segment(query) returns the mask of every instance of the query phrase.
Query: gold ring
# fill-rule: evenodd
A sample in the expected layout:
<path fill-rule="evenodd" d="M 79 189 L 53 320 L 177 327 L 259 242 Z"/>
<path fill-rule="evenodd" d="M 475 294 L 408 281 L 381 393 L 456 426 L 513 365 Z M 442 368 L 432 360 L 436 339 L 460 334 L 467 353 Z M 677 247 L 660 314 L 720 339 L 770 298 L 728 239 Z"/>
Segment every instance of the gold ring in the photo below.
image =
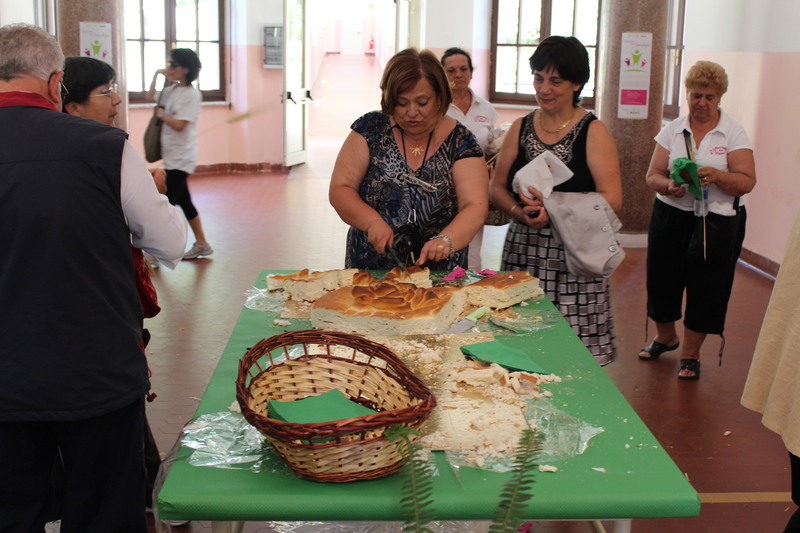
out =
<path fill-rule="evenodd" d="M 437 248 L 440 249 L 444 247 L 442 245 L 438 245 Z"/>

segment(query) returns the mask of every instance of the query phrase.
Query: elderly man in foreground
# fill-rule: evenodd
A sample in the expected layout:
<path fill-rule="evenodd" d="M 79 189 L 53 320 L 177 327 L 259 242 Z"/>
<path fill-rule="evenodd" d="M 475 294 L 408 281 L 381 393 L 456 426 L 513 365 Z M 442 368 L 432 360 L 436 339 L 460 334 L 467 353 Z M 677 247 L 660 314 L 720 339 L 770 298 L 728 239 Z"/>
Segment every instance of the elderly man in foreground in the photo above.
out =
<path fill-rule="evenodd" d="M 143 449 L 144 397 L 149 388 L 147 365 L 140 343 L 142 314 L 136 290 L 130 243 L 151 253 L 172 269 L 182 257 L 188 229 L 183 215 L 158 193 L 146 166 L 121 129 L 61 113 L 64 54 L 53 37 L 36 26 L 17 24 L 0 28 L 0 296 L 0 458 L 0 532 L 41 531 L 48 510 L 51 472 L 59 454 L 67 474 L 61 532 L 146 532 Z"/>

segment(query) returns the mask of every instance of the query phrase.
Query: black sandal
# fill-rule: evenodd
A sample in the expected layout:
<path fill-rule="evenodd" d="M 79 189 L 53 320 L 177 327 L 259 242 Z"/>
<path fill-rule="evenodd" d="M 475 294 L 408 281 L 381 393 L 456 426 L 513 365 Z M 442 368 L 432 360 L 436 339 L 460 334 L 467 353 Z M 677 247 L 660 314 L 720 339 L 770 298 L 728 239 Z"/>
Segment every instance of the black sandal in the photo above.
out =
<path fill-rule="evenodd" d="M 654 340 L 651 344 L 641 351 L 649 353 L 649 357 L 643 357 L 640 351 L 639 358 L 643 360 L 655 360 L 659 358 L 664 352 L 673 351 L 677 349 L 680 344 L 679 342 L 671 346 L 664 344 Z"/>
<path fill-rule="evenodd" d="M 699 379 L 700 375 L 700 369 L 701 365 L 699 359 L 681 359 L 680 363 L 680 367 L 678 375 L 679 379 L 690 380 L 695 380 Z M 694 372 L 694 375 L 690 376 L 684 376 L 679 373 L 684 370 Z"/>

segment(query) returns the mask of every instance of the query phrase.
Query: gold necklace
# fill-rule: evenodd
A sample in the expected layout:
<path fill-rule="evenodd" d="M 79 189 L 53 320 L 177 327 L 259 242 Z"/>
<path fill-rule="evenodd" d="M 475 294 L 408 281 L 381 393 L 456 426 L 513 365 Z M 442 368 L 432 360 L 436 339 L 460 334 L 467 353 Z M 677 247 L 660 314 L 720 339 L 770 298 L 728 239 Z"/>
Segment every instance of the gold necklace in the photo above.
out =
<path fill-rule="evenodd" d="M 569 119 L 562 125 L 558 129 L 554 130 L 549 130 L 545 128 L 542 117 L 542 112 L 540 109 L 539 118 L 539 122 L 541 129 L 547 133 L 554 134 L 558 133 L 564 129 L 572 120 L 577 110 L 577 107 L 573 107 L 573 111 Z"/>

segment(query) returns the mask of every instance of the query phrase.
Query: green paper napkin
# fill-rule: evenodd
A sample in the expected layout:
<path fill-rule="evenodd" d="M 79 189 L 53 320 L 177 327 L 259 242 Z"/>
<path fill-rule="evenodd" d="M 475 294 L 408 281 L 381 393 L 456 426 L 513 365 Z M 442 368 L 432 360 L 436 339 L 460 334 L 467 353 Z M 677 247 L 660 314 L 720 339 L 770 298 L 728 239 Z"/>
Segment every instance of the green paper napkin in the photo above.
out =
<path fill-rule="evenodd" d="M 548 374 L 545 370 L 532 360 L 530 356 L 524 352 L 504 345 L 496 341 L 487 342 L 462 346 L 461 351 L 468 357 L 476 359 L 488 363 L 496 363 L 512 371 L 522 371 L 543 374 Z"/>
<path fill-rule="evenodd" d="M 702 199 L 702 194 L 699 176 L 697 172 L 699 166 L 689 158 L 678 158 L 673 161 L 673 169 L 670 174 L 670 178 L 676 182 L 681 184 L 686 183 L 689 185 L 688 189 L 698 200 Z M 685 179 L 687 174 L 689 179 Z"/>
<path fill-rule="evenodd" d="M 320 423 L 346 419 L 374 414 L 377 412 L 347 398 L 336 388 L 321 395 L 309 397 L 299 400 L 289 401 L 271 400 L 268 404 L 268 416 L 275 419 L 295 423 Z"/>

